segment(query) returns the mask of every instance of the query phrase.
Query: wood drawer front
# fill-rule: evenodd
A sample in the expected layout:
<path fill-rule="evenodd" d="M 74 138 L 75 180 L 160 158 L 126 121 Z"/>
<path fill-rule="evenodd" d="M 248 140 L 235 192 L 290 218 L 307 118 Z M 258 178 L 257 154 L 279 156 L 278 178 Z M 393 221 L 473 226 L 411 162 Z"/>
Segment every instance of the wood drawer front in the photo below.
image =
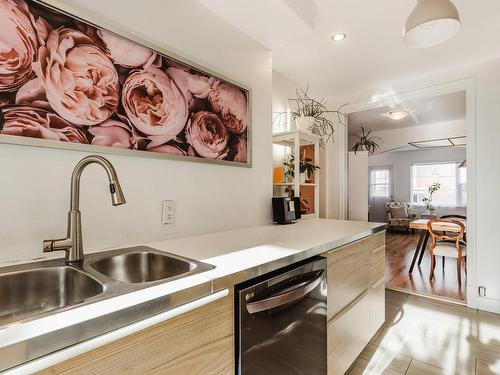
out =
<path fill-rule="evenodd" d="M 233 352 L 232 348 L 234 344 L 233 338 L 229 336 L 219 340 L 197 348 L 171 361 L 144 373 L 144 375 L 176 375 L 180 374 L 199 375 L 211 374 L 222 375 L 234 375 L 235 372 L 233 364 Z"/>
<path fill-rule="evenodd" d="M 372 278 L 372 273 L 379 273 L 380 256 L 384 255 L 374 251 L 384 245 L 385 239 L 385 233 L 383 232 L 353 243 L 327 254 L 327 279 L 328 285 L 327 316 L 328 320 L 333 318 L 356 298 L 373 285 Z"/>
<path fill-rule="evenodd" d="M 369 318 L 370 322 L 370 340 L 385 322 L 385 281 L 383 277 L 369 290 L 370 296 L 370 314 Z"/>
<path fill-rule="evenodd" d="M 359 249 L 370 250 L 375 249 L 381 246 L 385 245 L 385 231 L 383 231 L 363 238 L 343 246 L 339 248 L 333 249 L 322 254 L 324 256 L 330 256 L 337 252 L 346 250 L 355 249 Z"/>
<path fill-rule="evenodd" d="M 328 363 L 328 375 L 343 375 L 349 368 L 370 340 L 370 322 L 369 318 L 370 312 L 370 294 L 368 290 L 366 292 L 328 323 L 327 337 Z"/>
<path fill-rule="evenodd" d="M 163 322 L 144 330 L 115 341 L 44 370 L 38 374 L 86 374 L 162 374 L 189 375 L 193 374 L 214 375 L 234 373 L 233 296 L 229 296 Z"/>
<path fill-rule="evenodd" d="M 385 245 L 383 245 L 371 250 L 372 253 L 371 258 L 370 281 L 370 284 L 373 285 L 379 281 L 380 279 L 384 277 L 385 271 Z"/>

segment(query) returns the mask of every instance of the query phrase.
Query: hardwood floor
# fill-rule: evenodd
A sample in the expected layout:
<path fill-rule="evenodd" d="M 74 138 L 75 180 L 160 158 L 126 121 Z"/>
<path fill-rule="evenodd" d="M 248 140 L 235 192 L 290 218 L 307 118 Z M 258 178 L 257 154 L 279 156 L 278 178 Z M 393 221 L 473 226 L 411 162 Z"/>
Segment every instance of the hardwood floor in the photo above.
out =
<path fill-rule="evenodd" d="M 381 328 L 348 371 L 348 375 L 439 375 L 443 374 L 468 375 L 500 375 L 500 315 L 484 312 L 458 305 L 433 300 L 403 293 L 386 290 L 386 321 Z"/>
<path fill-rule="evenodd" d="M 386 237 L 386 287 L 409 291 L 432 296 L 442 297 L 461 302 L 465 302 L 466 290 L 466 276 L 463 268 L 462 271 L 462 286 L 459 288 L 457 277 L 456 260 L 447 258 L 443 269 L 442 265 L 442 258 L 438 257 L 433 280 L 429 280 L 430 260 L 428 245 L 420 267 L 416 265 L 411 276 L 408 272 L 419 236 L 419 233 L 411 234 L 407 234 L 403 232 L 387 232 Z"/>

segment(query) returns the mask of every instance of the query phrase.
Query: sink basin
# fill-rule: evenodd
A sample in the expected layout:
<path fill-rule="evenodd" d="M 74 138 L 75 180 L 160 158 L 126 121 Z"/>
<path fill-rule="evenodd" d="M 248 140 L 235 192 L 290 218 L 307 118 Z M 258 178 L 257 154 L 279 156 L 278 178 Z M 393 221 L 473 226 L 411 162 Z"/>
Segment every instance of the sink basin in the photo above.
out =
<path fill-rule="evenodd" d="M 145 303 L 140 301 L 149 293 L 133 296 L 136 292 L 178 279 L 206 272 L 215 269 L 213 265 L 146 246 L 135 246 L 86 254 L 84 260 L 76 266 L 64 264 L 62 259 L 51 259 L 33 263 L 8 266 L 0 269 L 0 339 L 7 337 L 10 344 L 0 342 L 0 372 L 103 334 L 209 295 L 214 292 L 212 278 L 200 276 L 192 289 L 187 282 L 186 289 L 172 291 L 162 296 L 157 296 Z M 130 293 L 131 302 L 138 297 L 137 304 L 116 309 L 116 303 L 100 303 L 119 297 L 123 297 Z M 90 319 L 78 309 L 92 306 L 103 314 Z M 60 327 L 59 321 L 71 317 L 72 323 L 68 326 Z M 50 332 L 40 333 L 38 327 L 42 324 Z M 52 320 L 39 319 L 61 313 Z"/>
<path fill-rule="evenodd" d="M 52 310 L 68 306 L 75 305 L 100 294 L 104 291 L 104 287 L 100 283 L 84 273 L 74 268 L 67 266 L 52 266 L 0 274 L 0 325 Z"/>
<path fill-rule="evenodd" d="M 150 282 L 167 279 L 192 272 L 198 267 L 196 263 L 165 254 L 161 254 L 149 251 L 135 251 L 109 256 L 90 263 L 90 266 L 103 275 L 115 280 L 128 283 L 141 283 Z"/>

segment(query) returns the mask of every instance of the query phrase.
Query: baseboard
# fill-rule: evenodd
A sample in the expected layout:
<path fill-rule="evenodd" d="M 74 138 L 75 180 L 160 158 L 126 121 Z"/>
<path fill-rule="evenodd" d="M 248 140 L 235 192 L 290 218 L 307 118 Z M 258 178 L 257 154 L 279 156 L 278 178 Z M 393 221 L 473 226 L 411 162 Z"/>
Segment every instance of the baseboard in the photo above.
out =
<path fill-rule="evenodd" d="M 470 306 L 484 311 L 485 311 L 493 313 L 500 314 L 500 300 L 484 297 L 476 296 L 474 299 L 474 303 Z"/>
<path fill-rule="evenodd" d="M 416 291 L 386 285 L 386 289 L 417 296 L 432 299 L 437 301 L 449 303 L 458 305 L 465 306 L 483 311 L 500 314 L 500 300 L 484 297 L 476 296 L 472 298 L 468 297 L 468 301 L 467 302 L 449 298 L 433 295 L 429 293 L 421 292 L 414 292 Z"/>
<path fill-rule="evenodd" d="M 395 287 L 386 285 L 386 289 L 408 294 L 421 297 L 427 298 L 438 301 L 443 302 L 459 305 L 463 306 L 467 306 L 467 305 L 466 301 L 463 301 L 455 299 L 439 296 L 428 293 L 422 292 L 418 292 L 411 290 L 410 290 L 403 288 Z"/>

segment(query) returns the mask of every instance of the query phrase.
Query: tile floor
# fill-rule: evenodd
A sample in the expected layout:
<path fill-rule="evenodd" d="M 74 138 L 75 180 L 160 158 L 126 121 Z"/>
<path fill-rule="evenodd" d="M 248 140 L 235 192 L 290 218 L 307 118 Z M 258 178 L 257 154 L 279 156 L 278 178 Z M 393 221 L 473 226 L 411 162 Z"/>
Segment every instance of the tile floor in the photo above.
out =
<path fill-rule="evenodd" d="M 500 374 L 500 315 L 492 314 L 458 305 L 454 305 L 393 291 L 386 290 L 386 322 L 357 359 L 347 374 L 352 375 L 374 375 L 378 374 L 397 375 L 439 375 L 443 374 L 472 375 L 481 375 Z"/>

